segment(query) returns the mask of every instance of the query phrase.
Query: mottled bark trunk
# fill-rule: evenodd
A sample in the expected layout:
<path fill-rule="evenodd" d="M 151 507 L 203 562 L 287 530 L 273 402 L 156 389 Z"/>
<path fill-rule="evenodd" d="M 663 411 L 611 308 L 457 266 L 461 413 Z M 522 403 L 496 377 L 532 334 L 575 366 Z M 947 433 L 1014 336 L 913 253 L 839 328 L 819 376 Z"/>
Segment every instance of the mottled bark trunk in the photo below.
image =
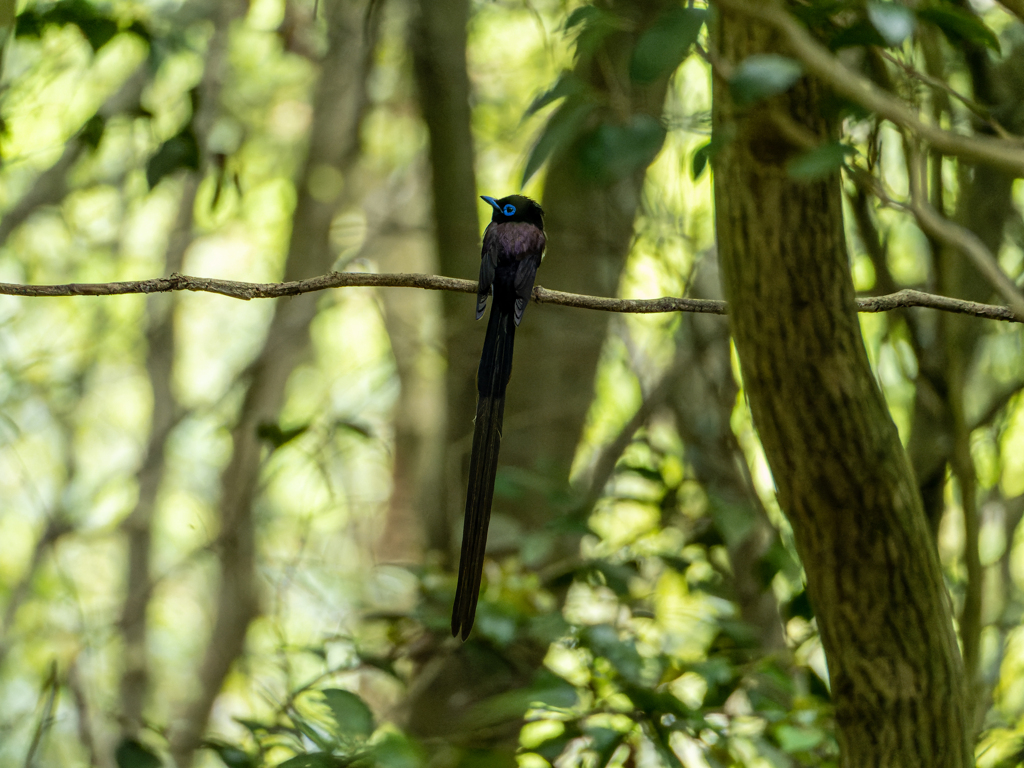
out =
<path fill-rule="evenodd" d="M 970 764 L 962 667 L 938 559 L 908 459 L 871 370 L 860 333 L 844 239 L 839 178 L 797 183 L 787 176 L 784 163 L 794 151 L 772 128 L 767 105 L 742 112 L 732 104 L 727 85 L 717 78 L 714 87 L 714 131 L 731 139 L 715 158 L 715 198 L 722 278 L 747 396 L 777 486 L 780 503 L 792 524 L 829 665 L 842 766 L 962 766 Z M 778 52 L 769 30 L 724 12 L 715 34 L 721 56 L 735 63 L 754 53 Z M 803 80 L 787 95 L 771 102 L 826 140 L 830 130 L 821 120 L 819 87 Z"/>

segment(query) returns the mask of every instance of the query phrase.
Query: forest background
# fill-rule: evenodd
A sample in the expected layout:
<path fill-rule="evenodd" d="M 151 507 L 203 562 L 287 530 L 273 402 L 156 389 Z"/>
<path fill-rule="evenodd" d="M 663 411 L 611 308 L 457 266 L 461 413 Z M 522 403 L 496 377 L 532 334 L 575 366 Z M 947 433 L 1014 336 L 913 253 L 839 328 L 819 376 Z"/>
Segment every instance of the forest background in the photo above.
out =
<path fill-rule="evenodd" d="M 583 766 L 1018 765 L 1024 758 L 1024 397 L 1024 296 L 1024 8 L 1019 1 L 692 3 L 664 0 L 251 0 L 162 2 L 64 0 L 0 6 L 4 30 L 0 188 L 0 295 L 0 326 L 0 765 L 81 766 Z M 628 299 L 676 296 L 687 300 L 607 314 L 546 293 L 519 330 L 481 604 L 473 636 L 463 645 L 448 633 L 482 332 L 465 284 L 438 293 L 337 275 L 281 291 L 265 284 L 340 273 L 420 273 L 475 279 L 487 206 L 477 198 L 522 190 L 544 204 L 550 247 L 537 281 L 550 290 Z"/>

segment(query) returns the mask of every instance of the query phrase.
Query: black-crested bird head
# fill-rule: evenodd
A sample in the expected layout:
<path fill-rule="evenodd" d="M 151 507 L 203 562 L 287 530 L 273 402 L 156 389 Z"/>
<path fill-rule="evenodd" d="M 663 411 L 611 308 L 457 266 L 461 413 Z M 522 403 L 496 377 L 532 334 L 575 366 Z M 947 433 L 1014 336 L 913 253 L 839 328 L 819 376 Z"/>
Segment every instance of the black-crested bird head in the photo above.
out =
<path fill-rule="evenodd" d="M 499 199 L 487 196 L 481 198 L 492 206 L 492 223 L 517 222 L 527 222 L 543 230 L 543 211 L 540 205 L 530 198 L 520 195 L 512 195 Z"/>

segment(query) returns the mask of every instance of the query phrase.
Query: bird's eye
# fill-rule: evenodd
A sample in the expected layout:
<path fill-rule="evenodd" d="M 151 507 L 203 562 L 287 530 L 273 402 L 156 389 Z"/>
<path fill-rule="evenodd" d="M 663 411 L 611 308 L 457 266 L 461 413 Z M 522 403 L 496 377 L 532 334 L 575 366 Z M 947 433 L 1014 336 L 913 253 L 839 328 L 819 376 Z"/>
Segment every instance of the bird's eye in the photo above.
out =
<path fill-rule="evenodd" d="M 516 212 L 516 207 L 510 204 L 506 204 L 502 209 L 502 213 L 506 216 L 513 216 Z"/>

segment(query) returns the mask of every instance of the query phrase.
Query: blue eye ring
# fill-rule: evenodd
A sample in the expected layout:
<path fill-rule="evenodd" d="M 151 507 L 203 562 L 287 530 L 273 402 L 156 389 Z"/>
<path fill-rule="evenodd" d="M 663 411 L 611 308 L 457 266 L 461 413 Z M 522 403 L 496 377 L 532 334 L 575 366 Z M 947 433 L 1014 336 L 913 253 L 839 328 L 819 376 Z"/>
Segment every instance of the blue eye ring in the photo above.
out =
<path fill-rule="evenodd" d="M 513 216 L 516 212 L 516 208 L 511 204 L 506 204 L 502 209 L 502 213 L 506 216 Z"/>

